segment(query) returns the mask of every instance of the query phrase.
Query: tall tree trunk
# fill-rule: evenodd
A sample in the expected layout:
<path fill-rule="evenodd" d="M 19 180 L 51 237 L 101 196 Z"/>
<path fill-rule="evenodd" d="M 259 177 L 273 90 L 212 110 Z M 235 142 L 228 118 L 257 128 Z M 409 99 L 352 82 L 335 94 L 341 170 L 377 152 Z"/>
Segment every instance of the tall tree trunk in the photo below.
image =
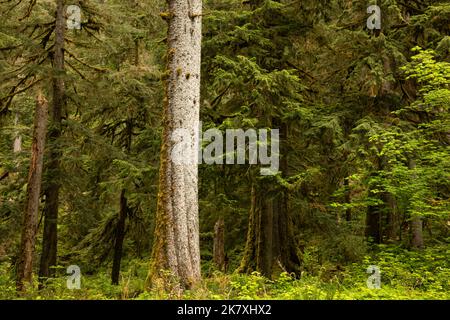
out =
<path fill-rule="evenodd" d="M 34 130 L 32 147 L 31 160 L 28 179 L 26 205 L 24 215 L 21 243 L 17 269 L 17 281 L 16 283 L 18 291 L 24 291 L 26 283 L 32 284 L 33 259 L 34 257 L 38 218 L 39 201 L 42 179 L 43 161 L 48 115 L 48 103 L 40 92 L 37 98 L 37 100 L 34 122 Z"/>
<path fill-rule="evenodd" d="M 201 20 L 202 4 L 201 0 L 169 0 L 168 23 L 168 64 L 166 88 L 166 97 L 164 113 L 164 129 L 161 153 L 160 176 L 156 226 L 149 278 L 150 284 L 157 278 L 162 276 L 160 270 L 169 270 L 179 281 L 181 287 L 190 288 L 200 280 L 200 259 L 198 209 L 198 143 L 200 88 L 201 36 Z M 178 158 L 173 153 L 177 147 L 176 138 L 180 138 L 187 144 L 183 151 L 186 157 Z"/>
<path fill-rule="evenodd" d="M 385 208 L 384 200 L 384 196 L 380 196 L 378 192 L 382 187 L 378 183 L 370 182 L 368 193 L 370 197 L 374 199 L 379 199 L 384 202 L 381 204 L 373 204 L 369 205 L 367 210 L 366 217 L 366 221 L 365 236 L 374 243 L 379 244 L 382 242 L 382 222 L 381 220 L 384 208 Z M 383 169 L 383 159 L 377 157 L 374 170 L 370 176 L 375 178 L 379 175 L 379 171 Z M 375 189 L 377 192 L 374 192 Z"/>
<path fill-rule="evenodd" d="M 125 230 L 126 220 L 130 211 L 130 209 L 128 205 L 128 201 L 126 197 L 126 189 L 122 189 L 120 197 L 120 207 L 118 223 L 116 227 L 112 270 L 111 276 L 112 284 L 116 286 L 119 282 L 119 279 L 121 263 L 123 249 L 123 245 L 125 234 Z M 129 117 L 126 122 L 126 131 L 127 135 L 126 138 L 125 147 L 127 154 L 130 154 L 132 141 L 133 129 L 133 120 Z"/>
<path fill-rule="evenodd" d="M 293 223 L 288 206 L 288 191 L 278 186 L 273 186 L 273 181 L 267 182 L 260 182 L 252 184 L 251 201 L 251 207 L 249 217 L 247 239 L 243 258 L 239 268 L 239 272 L 249 273 L 253 271 L 257 271 L 270 278 L 274 274 L 276 266 L 284 271 L 291 272 L 299 274 L 301 262 L 298 253 L 298 247 L 295 240 L 293 228 Z M 287 174 L 287 158 L 283 155 L 280 162 L 280 170 L 284 176 Z M 281 124 L 280 133 L 280 141 L 286 141 L 287 137 L 287 127 Z M 281 154 L 286 154 L 282 144 Z"/>
<path fill-rule="evenodd" d="M 50 150 L 47 168 L 48 184 L 45 191 L 46 200 L 44 212 L 44 226 L 42 250 L 39 273 L 39 277 L 43 279 L 54 276 L 55 272 L 52 267 L 56 266 L 57 260 L 57 230 L 59 202 L 60 182 L 60 161 L 61 153 L 59 149 L 58 142 L 61 135 L 61 126 L 62 114 L 65 103 L 65 85 L 63 77 L 65 73 L 64 56 L 65 21 L 64 4 L 64 0 L 57 0 L 57 4 L 55 28 L 55 43 L 53 57 L 53 96 L 51 129 L 49 134 Z"/>
<path fill-rule="evenodd" d="M 221 271 L 225 271 L 225 252 L 224 243 L 225 227 L 223 218 L 219 218 L 215 225 L 214 230 L 213 254 L 213 261 L 217 268 Z"/>
<path fill-rule="evenodd" d="M 114 251 L 113 258 L 112 273 L 111 277 L 113 285 L 117 285 L 119 282 L 120 269 L 122 256 L 124 238 L 125 236 L 125 229 L 126 219 L 128 215 L 129 208 L 128 207 L 127 199 L 125 195 L 125 189 L 121 190 L 120 203 L 120 210 L 118 222 L 116 228 L 116 233 Z"/>

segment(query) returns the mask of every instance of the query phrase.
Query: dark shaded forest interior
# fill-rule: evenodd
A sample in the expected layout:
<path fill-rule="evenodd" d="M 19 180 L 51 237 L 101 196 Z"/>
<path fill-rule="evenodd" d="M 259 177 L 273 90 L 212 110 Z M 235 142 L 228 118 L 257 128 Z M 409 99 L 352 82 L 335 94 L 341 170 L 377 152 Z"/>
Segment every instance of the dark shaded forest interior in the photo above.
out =
<path fill-rule="evenodd" d="M 450 1 L 425 0 L 329 0 L 203 0 L 73 0 L 1 0 L 0 4 L 0 299 L 450 299 Z"/>

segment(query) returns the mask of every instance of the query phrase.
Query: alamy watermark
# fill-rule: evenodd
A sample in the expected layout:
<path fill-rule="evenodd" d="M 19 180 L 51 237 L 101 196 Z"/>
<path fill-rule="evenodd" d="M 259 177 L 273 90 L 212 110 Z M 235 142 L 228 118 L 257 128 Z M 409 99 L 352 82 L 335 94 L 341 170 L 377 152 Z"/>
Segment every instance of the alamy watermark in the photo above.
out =
<path fill-rule="evenodd" d="M 381 28 L 381 10 L 379 6 L 375 5 L 372 5 L 367 8 L 367 13 L 371 14 L 367 20 L 367 27 L 370 31 L 375 29 L 380 30 Z"/>
<path fill-rule="evenodd" d="M 203 164 L 247 164 L 254 165 L 259 164 L 266 167 L 260 169 L 261 175 L 274 175 L 278 173 L 279 165 L 279 129 L 235 129 L 226 129 L 225 133 L 215 128 L 209 129 L 202 133 L 202 126 L 201 122 L 199 128 L 194 130 L 183 128 L 178 128 L 173 131 L 171 136 L 172 146 L 170 156 L 172 162 L 176 165 Z M 204 147 L 204 142 L 209 143 Z"/>
<path fill-rule="evenodd" d="M 80 30 L 81 28 L 81 8 L 76 5 L 68 5 L 66 9 L 67 21 L 66 19 L 67 29 L 71 30 L 75 29 Z"/>
<path fill-rule="evenodd" d="M 68 5 L 66 9 L 67 21 L 66 19 L 67 25 L 68 30 L 78 29 L 77 30 L 81 29 L 81 10 L 79 6 L 75 5 Z M 381 30 L 381 8 L 377 5 L 370 5 L 367 9 L 367 14 L 371 14 L 367 20 L 367 28 L 370 30 L 375 30 L 373 29 Z"/>
<path fill-rule="evenodd" d="M 75 265 L 72 265 L 67 268 L 67 274 L 70 274 L 68 275 L 66 285 L 67 283 L 67 288 L 71 290 L 77 289 L 77 290 L 81 289 L 81 270 L 79 266 Z"/>
<path fill-rule="evenodd" d="M 370 274 L 371 274 L 368 278 L 366 284 L 367 282 L 367 287 L 370 289 L 380 289 L 381 287 L 381 278 L 380 269 L 378 266 L 374 265 L 370 265 L 367 269 L 366 272 Z"/>

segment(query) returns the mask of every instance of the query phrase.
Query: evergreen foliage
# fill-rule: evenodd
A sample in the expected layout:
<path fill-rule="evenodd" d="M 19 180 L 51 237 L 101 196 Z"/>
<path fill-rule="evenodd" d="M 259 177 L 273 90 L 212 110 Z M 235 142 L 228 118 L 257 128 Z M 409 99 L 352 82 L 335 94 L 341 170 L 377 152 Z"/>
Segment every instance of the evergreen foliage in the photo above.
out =
<path fill-rule="evenodd" d="M 16 299 L 15 282 L 31 153 L 36 92 L 41 91 L 51 103 L 55 94 L 54 80 L 62 80 L 65 88 L 60 137 L 51 138 L 58 123 L 50 122 L 41 192 L 36 262 L 43 252 L 44 214 L 48 199 L 45 189 L 56 182 L 60 187 L 58 205 L 58 257 L 54 277 L 45 278 L 20 297 L 34 299 L 169 299 L 449 299 L 450 155 L 450 5 L 448 1 L 417 0 L 347 1 L 204 0 L 200 116 L 203 129 L 280 129 L 280 171 L 274 176 L 260 176 L 260 165 L 199 165 L 199 205 L 202 282 L 194 289 L 181 292 L 169 271 L 164 283 L 145 288 L 155 231 L 161 146 L 164 126 L 163 110 L 167 97 L 163 83 L 168 80 L 167 21 L 171 19 L 166 2 L 157 0 L 73 1 L 82 12 L 81 29 L 64 30 L 64 71 L 55 68 L 56 18 L 57 0 L 40 1 L 2 1 L 0 31 L 0 299 Z M 225 261 L 223 270 L 213 263 L 214 225 L 222 218 L 224 222 Z M 68 265 L 79 265 L 83 275 L 83 289 L 71 291 L 64 288 Z M 377 265 L 383 270 L 382 290 L 369 290 L 366 285 L 368 265 Z M 367 30 L 367 5 L 378 4 L 382 11 L 382 30 Z M 59 154 L 59 169 L 53 171 L 52 154 Z M 13 153 L 13 143 L 20 136 L 21 150 Z"/>

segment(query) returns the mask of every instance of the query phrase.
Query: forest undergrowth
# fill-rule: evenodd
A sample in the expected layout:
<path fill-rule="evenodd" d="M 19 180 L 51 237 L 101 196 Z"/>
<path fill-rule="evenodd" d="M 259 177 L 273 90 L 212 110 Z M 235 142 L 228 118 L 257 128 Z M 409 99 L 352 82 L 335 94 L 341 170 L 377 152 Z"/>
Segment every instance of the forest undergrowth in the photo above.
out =
<path fill-rule="evenodd" d="M 448 245 L 438 245 L 419 251 L 410 251 L 396 246 L 382 245 L 376 247 L 372 254 L 363 257 L 361 261 L 344 266 L 328 263 L 318 264 L 319 255 L 316 249 L 305 250 L 303 271 L 299 279 L 283 271 L 275 280 L 270 280 L 255 272 L 249 275 L 233 273 L 223 273 L 215 270 L 212 264 L 206 263 L 202 265 L 205 275 L 203 281 L 195 289 L 182 291 L 178 290 L 174 280 L 172 288 L 167 280 L 165 286 L 156 286 L 150 290 L 145 290 L 145 282 L 148 269 L 148 260 L 133 260 L 125 262 L 120 284 L 116 286 L 110 284 L 108 269 L 104 268 L 95 275 L 83 275 L 81 289 L 77 290 L 68 290 L 66 284 L 68 276 L 63 274 L 66 268 L 60 267 L 60 276 L 50 280 L 44 290 L 30 290 L 25 294 L 17 296 L 11 274 L 12 270 L 6 262 L 0 263 L 0 299 L 14 299 L 57 300 L 61 299 L 90 300 L 164 300 L 168 299 L 185 300 L 255 300 L 259 299 L 278 300 L 362 300 L 379 299 L 412 300 L 431 299 L 446 300 L 450 299 L 450 250 Z M 381 276 L 381 288 L 370 289 L 367 284 L 368 277 L 367 268 L 371 265 L 379 266 Z"/>

